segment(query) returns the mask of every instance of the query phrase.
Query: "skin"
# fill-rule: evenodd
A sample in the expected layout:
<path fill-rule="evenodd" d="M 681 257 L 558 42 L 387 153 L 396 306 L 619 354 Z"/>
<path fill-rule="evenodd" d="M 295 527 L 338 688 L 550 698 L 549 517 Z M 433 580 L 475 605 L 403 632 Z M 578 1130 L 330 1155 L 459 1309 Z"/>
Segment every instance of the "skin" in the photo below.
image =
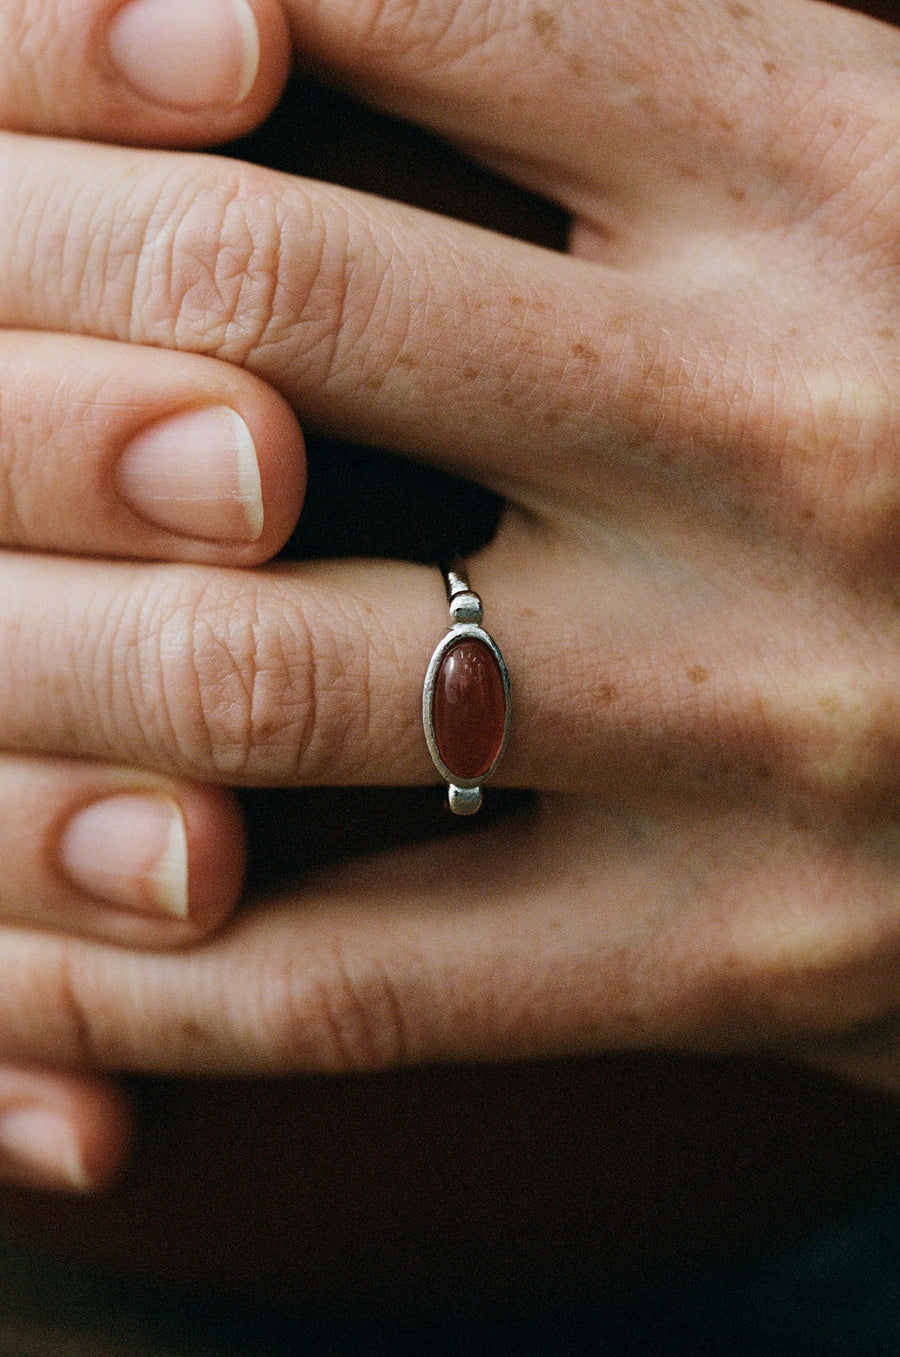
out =
<path fill-rule="evenodd" d="M 263 60 L 249 103 L 226 118 L 146 111 L 113 86 L 101 55 L 104 8 L 69 7 L 23 80 L 8 73 L 0 167 L 7 225 L 0 233 L 0 388 L 14 415 L 0 431 L 0 514 L 6 549 L 0 568 L 0 728 L 1 856 L 11 864 L 0 960 L 0 1056 L 12 1065 L 197 1074 L 373 1071 L 421 1061 L 545 1056 L 602 1050 L 780 1051 L 894 1092 L 898 1075 L 898 504 L 895 86 L 900 34 L 870 19 L 816 3 L 534 6 L 469 1 L 454 8 L 292 1 L 283 11 L 296 49 L 354 92 L 436 131 L 572 213 L 570 252 L 564 256 L 364 195 L 210 157 L 54 141 L 48 133 L 189 146 L 252 127 L 277 95 L 288 47 L 284 23 L 262 8 Z M 464 474 L 505 497 L 497 537 L 468 564 L 513 677 L 516 727 L 496 785 L 538 793 L 521 817 L 470 828 L 464 858 L 451 837 L 340 865 L 259 902 L 193 950 L 164 950 L 214 933 L 234 903 L 241 846 L 227 786 L 426 784 L 433 776 L 418 722 L 422 672 L 447 615 L 437 572 L 409 564 L 344 561 L 250 571 L 282 546 L 303 496 L 302 441 L 291 411 L 316 428 Z M 251 547 L 179 543 L 123 516 L 107 487 L 136 415 L 120 394 L 135 386 L 142 420 L 227 393 L 256 435 L 267 526 Z M 190 806 L 191 907 L 187 922 L 109 914 L 60 894 L 53 836 L 92 778 L 117 787 L 124 768 Z M 78 77 L 55 93 L 53 53 L 65 50 Z M 75 456 L 81 495 L 53 494 Z M 114 1163 L 120 1120 L 95 1173 Z M 16 855 L 34 804 L 46 812 Z M 110 1091 L 86 1079 L 85 1108 Z"/>

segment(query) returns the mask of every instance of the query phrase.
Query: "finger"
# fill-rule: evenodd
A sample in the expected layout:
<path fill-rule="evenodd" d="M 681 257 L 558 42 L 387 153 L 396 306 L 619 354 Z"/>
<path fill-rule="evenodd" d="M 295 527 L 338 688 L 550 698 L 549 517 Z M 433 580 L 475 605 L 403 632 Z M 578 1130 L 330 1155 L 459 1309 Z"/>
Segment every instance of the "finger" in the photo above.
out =
<path fill-rule="evenodd" d="M 665 1048 L 746 1051 L 788 1046 L 804 1034 L 846 1030 L 897 1004 L 896 855 L 826 816 L 790 826 L 779 810 L 730 809 L 700 817 L 671 805 L 652 816 L 610 811 L 589 802 L 549 799 L 531 814 L 443 839 L 367 858 L 308 880 L 300 891 L 246 910 L 227 933 L 190 952 L 133 954 L 91 943 L 25 933 L 10 935 L 0 953 L 0 1034 L 11 1059 L 39 1058 L 51 1051 L 77 1065 L 175 1072 L 350 1072 L 442 1059 L 518 1058 L 596 1049 Z"/>
<path fill-rule="evenodd" d="M 0 1176 L 6 1183 L 31 1188 L 86 1194 L 105 1186 L 123 1164 L 131 1135 L 130 1117 L 122 1094 L 107 1080 L 5 1065 L 0 1066 Z"/>
<path fill-rule="evenodd" d="M 209 360 L 59 335 L 0 332 L 0 378 L 4 417 L 0 425 L 0 541 L 5 545 L 107 555 L 254 564 L 277 553 L 294 527 L 304 488 L 303 440 L 289 407 L 265 384 L 243 372 Z"/>
<path fill-rule="evenodd" d="M 289 63 L 289 39 L 281 6 L 273 0 L 105 0 L 9 0 L 0 15 L 0 126 L 10 129 L 147 144 L 198 145 L 227 140 L 249 130 L 264 119 L 280 95 Z"/>
<path fill-rule="evenodd" d="M 337 434 L 479 470 L 479 477 L 553 475 L 647 404 L 647 357 L 677 325 L 654 293 L 652 302 L 613 272 L 555 256 L 550 270 L 544 251 L 359 195 L 217 160 L 88 147 L 8 136 L 0 141 L 0 179 L 7 218 L 23 228 L 0 232 L 0 326 L 85 333 L 134 343 L 206 353 L 248 367 L 278 387 L 305 416 Z M 684 404 L 714 383 L 693 372 L 685 376 Z M 670 407 L 661 402 L 646 418 L 657 424 Z M 730 406 L 718 416 L 731 427 L 738 413 Z"/>
<path fill-rule="evenodd" d="M 486 624 L 507 660 L 513 689 L 513 732 L 496 780 L 515 786 L 610 795 L 647 806 L 672 793 L 705 801 L 723 792 L 750 800 L 796 792 L 850 803 L 897 796 L 896 642 L 891 600 L 875 601 L 857 616 L 849 614 L 838 582 L 817 578 L 784 592 L 778 558 L 769 577 L 751 542 L 740 549 L 723 537 L 700 538 L 674 558 L 648 544 L 633 552 L 612 543 L 594 561 L 547 545 L 541 527 L 505 527 L 492 547 L 473 563 L 472 578 L 484 601 Z M 449 622 L 439 571 L 396 563 L 342 562 L 272 568 L 261 574 L 180 566 L 139 566 L 9 555 L 0 564 L 0 747 L 112 760 L 202 781 L 247 784 L 414 784 L 437 780 L 422 733 L 422 688 L 427 663 Z M 676 571 L 680 587 L 659 588 L 660 572 Z M 559 598 L 582 602 L 560 610 Z"/>
<path fill-rule="evenodd" d="M 10 136 L 0 139 L 0 185 L 13 231 L 0 231 L 0 326 L 89 333 L 122 341 L 205 353 L 251 369 L 282 392 L 305 418 L 337 435 L 439 462 L 511 496 L 559 505 L 560 486 L 575 485 L 607 513 L 609 468 L 657 470 L 658 485 L 671 494 L 670 460 L 699 475 L 705 500 L 719 496 L 725 516 L 744 513 L 746 499 L 792 531 L 851 536 L 862 517 L 871 522 L 871 479 L 864 471 L 838 502 L 822 504 L 816 458 L 832 457 L 820 404 L 858 442 L 861 429 L 882 460 L 894 445 L 886 426 L 891 397 L 882 374 L 894 357 L 881 299 L 849 288 L 859 262 L 837 266 L 824 294 L 806 232 L 783 233 L 767 270 L 725 269 L 715 249 L 692 259 L 690 286 L 675 272 L 639 278 L 360 195 L 210 158 L 82 147 Z M 796 296 L 805 287 L 822 303 L 823 325 L 809 327 L 809 351 L 797 354 Z M 873 372 L 873 344 L 880 346 L 872 380 L 847 384 L 848 363 Z M 782 315 L 771 291 L 774 276 L 788 278 Z M 770 370 L 780 372 L 779 401 L 773 405 Z M 872 308 L 865 326 L 859 321 L 859 305 Z M 870 262 L 882 270 L 882 241 Z"/>
<path fill-rule="evenodd" d="M 299 50 L 377 103 L 451 137 L 576 211 L 594 215 L 601 202 L 608 235 L 614 237 L 635 218 L 658 219 L 663 209 L 670 234 L 682 217 L 708 210 L 711 190 L 721 211 L 734 210 L 734 193 L 747 190 L 736 182 L 736 138 L 764 165 L 775 142 L 804 137 L 813 120 L 833 112 L 837 94 L 861 78 L 881 82 L 889 99 L 900 41 L 896 32 L 834 6 L 766 0 L 751 6 L 696 0 L 677 6 L 634 7 L 609 0 L 524 5 L 518 0 L 465 0 L 453 5 L 343 0 L 324 6 L 308 0 L 287 0 L 287 10 Z M 754 111 L 737 129 L 730 116 L 737 79 L 743 107 Z M 821 111 L 809 117 L 811 103 Z"/>
<path fill-rule="evenodd" d="M 222 924 L 237 902 L 243 878 L 245 849 L 242 822 L 232 798 L 221 790 L 187 785 L 142 773 L 70 760 L 29 759 L 0 754 L 0 921 L 90 935 L 130 947 L 181 946 L 195 942 Z"/>

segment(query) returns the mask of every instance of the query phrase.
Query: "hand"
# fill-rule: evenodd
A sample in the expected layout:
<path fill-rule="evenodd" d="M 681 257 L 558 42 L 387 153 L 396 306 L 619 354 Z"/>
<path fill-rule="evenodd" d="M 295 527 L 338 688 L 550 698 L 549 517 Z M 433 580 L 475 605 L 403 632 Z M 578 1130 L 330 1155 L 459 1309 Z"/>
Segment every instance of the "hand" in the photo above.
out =
<path fill-rule="evenodd" d="M 192 953 L 150 957 L 52 935 L 12 933 L 0 962 L 0 1025 L 9 1057 L 146 1069 L 266 1070 L 367 1068 L 408 1060 L 634 1046 L 787 1049 L 892 1087 L 897 885 L 897 457 L 893 391 L 896 136 L 890 92 L 900 40 L 890 29 L 826 6 L 693 6 L 634 19 L 630 6 L 508 13 L 461 8 L 449 30 L 417 12 L 289 8 L 300 49 L 385 106 L 426 123 L 564 204 L 576 218 L 568 258 L 342 191 L 217 162 L 115 150 L 6 139 L 2 172 L 13 220 L 30 211 L 35 230 L 0 242 L 0 319 L 9 326 L 83 333 L 224 359 L 263 377 L 320 427 L 462 471 L 507 496 L 501 532 L 470 568 L 514 677 L 515 733 L 498 781 L 540 793 L 533 815 L 441 841 L 342 868 L 244 914 L 223 937 Z M 45 561 L 35 613 L 32 574 L 8 557 L 1 606 L 18 645 L 0 660 L 3 743 L 12 750 L 115 759 L 200 781 L 406 783 L 431 777 L 417 719 L 422 671 L 446 616 L 437 574 L 414 567 L 342 563 L 248 575 L 218 570 Z M 146 660 L 137 689 L 117 670 L 108 609 L 123 592 L 132 600 L 121 632 Z M 39 700 L 30 656 L 47 652 L 42 672 L 62 697 L 54 710 Z M 56 279 L 75 254 L 81 289 L 60 290 Z M 45 635 L 79 637 L 65 654 L 39 650 Z M 192 646 L 171 654 L 172 629 Z"/>

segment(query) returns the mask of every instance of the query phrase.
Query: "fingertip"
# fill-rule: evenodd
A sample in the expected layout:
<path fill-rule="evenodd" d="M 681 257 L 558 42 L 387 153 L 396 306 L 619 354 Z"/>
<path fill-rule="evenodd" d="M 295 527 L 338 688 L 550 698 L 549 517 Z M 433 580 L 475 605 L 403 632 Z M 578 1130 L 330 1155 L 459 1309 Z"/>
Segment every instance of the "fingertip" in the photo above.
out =
<path fill-rule="evenodd" d="M 191 946 L 214 934 L 230 916 L 240 898 L 245 874 L 246 850 L 244 823 L 234 794 L 227 789 L 99 768 L 87 773 L 77 765 L 51 764 L 23 766 L 24 777 L 32 776 L 31 798 L 43 793 L 45 803 L 60 798 L 56 808 L 44 806 L 43 829 L 37 828 L 37 839 L 46 839 L 36 874 L 23 865 L 24 881 L 9 884 L 8 914 L 20 922 L 130 948 L 168 950 Z"/>
<path fill-rule="evenodd" d="M 104 9 L 97 26 L 94 60 L 109 101 L 95 106 L 93 133 L 118 141 L 147 142 L 171 146 L 200 146 L 229 140 L 253 129 L 267 117 L 279 99 L 290 69 L 291 41 L 286 17 L 278 0 L 129 0 Z"/>
<path fill-rule="evenodd" d="M 242 563 L 257 564 L 270 559 L 280 551 L 296 527 L 306 493 L 307 469 L 305 441 L 299 422 L 291 407 L 272 387 L 260 382 L 251 407 L 242 405 L 240 411 L 250 430 L 255 446 L 262 506 L 262 522 L 256 540 L 242 549 Z"/>
<path fill-rule="evenodd" d="M 245 872 L 246 850 L 244 824 L 233 795 L 224 789 L 187 784 L 179 787 L 152 784 L 141 787 L 112 786 L 101 796 L 76 807 L 59 836 L 57 857 L 62 876 L 83 901 L 80 913 L 70 912 L 71 927 L 120 944 L 142 947 L 174 947 L 190 945 L 214 933 L 230 915 L 240 898 Z"/>
<path fill-rule="evenodd" d="M 235 908 L 242 892 L 246 869 L 246 836 L 244 822 L 234 795 L 226 789 L 205 787 L 184 793 L 181 800 L 188 848 L 188 905 L 186 922 L 194 941 L 209 936 L 224 924 Z"/>
<path fill-rule="evenodd" d="M 108 1079 L 0 1065 L 0 1180 L 10 1185 L 37 1190 L 89 1195 L 106 1188 L 119 1174 L 127 1161 L 133 1137 L 133 1118 L 123 1092 Z"/>

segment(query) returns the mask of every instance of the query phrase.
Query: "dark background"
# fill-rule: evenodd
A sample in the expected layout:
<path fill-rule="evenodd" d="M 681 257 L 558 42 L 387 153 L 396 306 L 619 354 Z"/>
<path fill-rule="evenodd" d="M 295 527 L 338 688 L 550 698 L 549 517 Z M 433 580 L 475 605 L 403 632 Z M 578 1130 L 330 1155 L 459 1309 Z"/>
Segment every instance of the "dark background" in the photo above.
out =
<path fill-rule="evenodd" d="M 8 1239 L 0 1243 L 0 1355 L 233 1354 L 660 1352 L 900 1352 L 900 1106 L 889 1100 L 777 1062 L 647 1056 L 603 1057 L 495 1067 L 429 1068 L 360 1078 L 198 1082 L 133 1080 L 140 1130 L 135 1160 L 119 1185 L 96 1201 L 75 1202 L 6 1191 L 1 1198 Z M 363 109 L 299 76 L 269 125 L 226 153 L 386 194 L 561 249 L 567 228 L 563 214 L 474 168 L 426 135 Z M 309 438 L 310 496 L 287 555 L 384 555 L 424 561 L 471 550 L 490 536 L 500 505 L 483 490 L 374 451 L 313 436 Z M 309 865 L 445 826 L 434 791 L 247 793 L 253 888 L 299 880 Z M 882 4 L 877 12 L 896 21 L 897 6 Z"/>

